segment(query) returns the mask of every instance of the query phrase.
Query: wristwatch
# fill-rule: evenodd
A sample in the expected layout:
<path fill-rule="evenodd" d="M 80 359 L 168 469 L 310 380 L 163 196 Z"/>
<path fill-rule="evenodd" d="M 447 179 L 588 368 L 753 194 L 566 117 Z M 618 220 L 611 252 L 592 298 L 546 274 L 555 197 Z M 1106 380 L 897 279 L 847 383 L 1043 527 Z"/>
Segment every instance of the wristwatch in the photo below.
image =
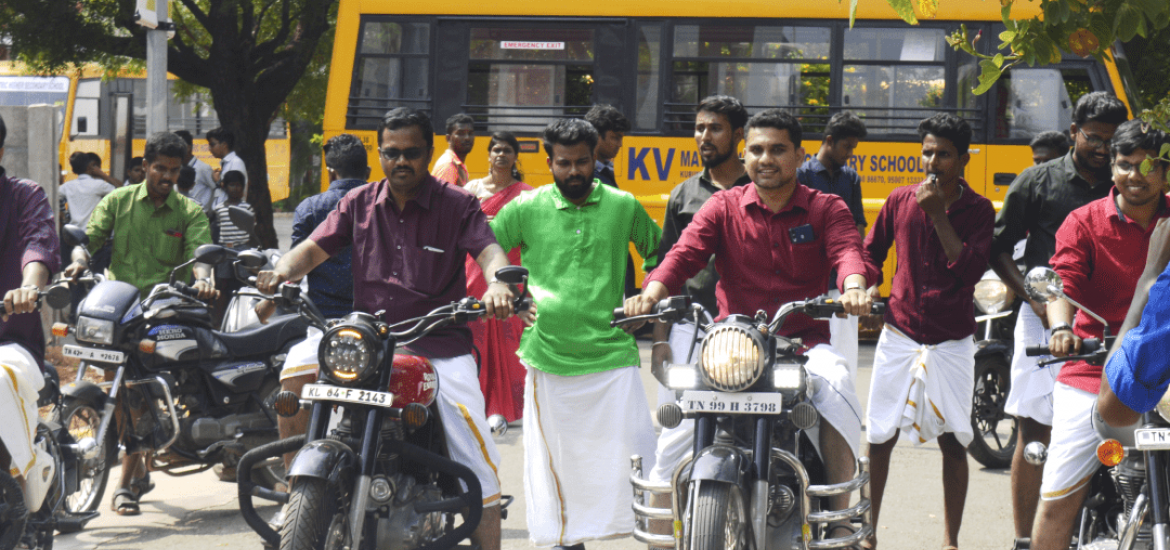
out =
<path fill-rule="evenodd" d="M 860 290 L 864 291 L 865 289 L 862 285 L 854 283 L 856 284 L 848 285 L 844 288 L 845 293 L 846 292 L 852 290 Z"/>
<path fill-rule="evenodd" d="M 196 278 L 196 283 L 203 282 L 207 283 L 208 284 L 212 284 L 210 278 L 208 277 L 202 277 L 197 279 Z"/>
<path fill-rule="evenodd" d="M 1067 323 L 1062 323 L 1052 327 L 1050 330 L 1050 336 L 1053 336 L 1059 331 L 1065 330 L 1072 331 L 1072 327 Z"/>

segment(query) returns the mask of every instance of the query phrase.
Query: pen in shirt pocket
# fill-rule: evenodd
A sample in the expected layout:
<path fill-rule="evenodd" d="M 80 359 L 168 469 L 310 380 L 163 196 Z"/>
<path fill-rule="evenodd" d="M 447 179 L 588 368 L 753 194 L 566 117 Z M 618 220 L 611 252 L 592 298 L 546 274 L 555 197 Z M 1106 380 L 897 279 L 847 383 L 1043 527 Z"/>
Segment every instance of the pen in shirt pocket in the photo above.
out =
<path fill-rule="evenodd" d="M 425 250 L 437 253 L 444 253 L 444 250 L 436 248 L 429 246 L 423 246 L 422 248 Z"/>
<path fill-rule="evenodd" d="M 166 235 L 173 237 L 182 238 L 184 234 L 180 230 L 174 229 L 168 229 L 164 231 Z"/>

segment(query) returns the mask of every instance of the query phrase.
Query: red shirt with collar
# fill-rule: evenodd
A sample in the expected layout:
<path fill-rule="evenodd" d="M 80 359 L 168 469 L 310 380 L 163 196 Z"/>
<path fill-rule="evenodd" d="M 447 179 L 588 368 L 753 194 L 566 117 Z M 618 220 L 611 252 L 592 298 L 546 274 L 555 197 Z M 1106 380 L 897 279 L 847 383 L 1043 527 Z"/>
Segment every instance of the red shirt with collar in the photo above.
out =
<path fill-rule="evenodd" d="M 860 236 L 846 203 L 838 196 L 819 192 L 796 182 L 796 187 L 787 205 L 779 212 L 771 212 L 759 196 L 755 184 L 744 185 L 715 193 L 699 211 L 663 260 L 646 280 L 662 282 L 672 294 L 678 293 L 684 283 L 707 265 L 713 254 L 720 278 L 715 290 L 721 319 L 730 314 L 754 315 L 757 310 L 765 310 L 771 317 L 783 303 L 815 297 L 824 293 L 833 267 L 839 272 L 836 283 L 839 288 L 848 275 L 863 274 L 870 280 L 862 255 Z M 787 337 L 799 337 L 809 347 L 829 341 L 828 322 L 814 320 L 802 314 L 793 314 L 779 331 Z M 794 237 L 793 230 L 806 237 Z"/>
<path fill-rule="evenodd" d="M 964 246 L 958 261 L 950 262 L 930 218 L 918 205 L 916 195 L 919 184 L 897 188 L 890 194 L 865 240 L 865 250 L 870 268 L 878 272 L 880 277 L 873 284 L 881 283 L 881 268 L 891 245 L 896 242 L 897 268 L 893 278 L 885 321 L 916 342 L 929 345 L 970 337 L 975 331 L 973 308 L 973 288 L 987 269 L 996 213 L 990 201 L 972 190 L 961 178 L 962 195 L 947 209 L 947 216 Z"/>
<path fill-rule="evenodd" d="M 1134 295 L 1137 282 L 1145 266 L 1150 238 L 1158 220 L 1170 215 L 1170 203 L 1164 195 L 1157 215 L 1146 229 L 1122 213 L 1117 203 L 1117 191 L 1115 187 L 1108 197 L 1094 201 L 1072 212 L 1056 233 L 1056 251 L 1050 264 L 1063 280 L 1065 294 L 1106 320 L 1114 336 L 1123 322 Z M 1102 367 L 1091 365 L 1083 361 L 1071 361 L 1064 364 L 1056 380 L 1077 389 L 1097 394 L 1100 386 Z M 1103 325 L 1078 309 L 1074 319 L 1073 330 L 1079 338 L 1102 338 Z"/>

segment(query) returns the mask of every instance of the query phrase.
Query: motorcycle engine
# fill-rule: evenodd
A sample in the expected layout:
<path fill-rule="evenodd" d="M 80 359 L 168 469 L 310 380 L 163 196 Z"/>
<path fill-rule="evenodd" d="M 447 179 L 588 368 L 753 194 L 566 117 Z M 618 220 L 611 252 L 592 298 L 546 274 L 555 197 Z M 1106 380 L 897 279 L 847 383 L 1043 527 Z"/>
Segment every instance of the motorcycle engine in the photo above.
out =
<path fill-rule="evenodd" d="M 447 530 L 447 520 L 442 512 L 420 513 L 415 511 L 415 504 L 436 502 L 443 499 L 442 490 L 435 484 L 418 484 L 413 476 L 400 473 L 383 479 L 389 483 L 390 491 L 384 499 L 371 498 L 370 503 L 371 509 L 376 511 L 376 547 L 380 550 L 412 550 L 441 536 Z"/>
<path fill-rule="evenodd" d="M 1146 481 L 1147 474 L 1144 462 L 1139 453 L 1134 453 L 1135 456 L 1128 456 L 1119 464 L 1111 469 L 1111 474 L 1117 488 L 1118 493 L 1124 504 L 1124 510 L 1119 523 L 1129 517 L 1134 504 Z M 1149 523 L 1146 523 L 1138 533 L 1136 548 L 1146 548 L 1150 540 L 1151 535 Z"/>

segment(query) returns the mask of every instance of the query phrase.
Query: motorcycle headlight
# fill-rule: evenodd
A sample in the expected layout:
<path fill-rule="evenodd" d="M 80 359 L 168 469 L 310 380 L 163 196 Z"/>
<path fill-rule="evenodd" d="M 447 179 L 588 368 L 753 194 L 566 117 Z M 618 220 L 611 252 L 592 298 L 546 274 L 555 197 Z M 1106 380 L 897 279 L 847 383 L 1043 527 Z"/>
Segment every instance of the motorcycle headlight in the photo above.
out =
<path fill-rule="evenodd" d="M 985 314 L 993 314 L 1004 310 L 1014 299 L 1014 293 L 1002 281 L 994 279 L 985 279 L 980 281 L 975 285 L 974 294 L 974 300 L 976 305 L 981 312 Z"/>
<path fill-rule="evenodd" d="M 78 341 L 105 345 L 112 345 L 114 334 L 114 324 L 113 320 L 101 320 L 82 316 L 78 318 L 75 334 Z"/>
<path fill-rule="evenodd" d="M 763 374 L 765 363 L 765 355 L 760 341 L 748 329 L 734 325 L 724 325 L 714 329 L 704 338 L 700 356 L 701 370 L 705 384 L 720 391 L 735 392 L 744 390 L 752 386 Z"/>
<path fill-rule="evenodd" d="M 667 385 L 670 389 L 677 390 L 694 389 L 697 384 L 697 374 L 694 365 L 669 365 L 666 371 L 667 375 Z"/>
<path fill-rule="evenodd" d="M 776 366 L 773 370 L 773 382 L 775 389 L 784 390 L 800 390 L 805 384 L 804 372 L 799 364 L 787 364 Z"/>
<path fill-rule="evenodd" d="M 320 365 L 327 377 L 336 382 L 343 385 L 357 384 L 376 371 L 376 366 L 380 356 L 379 339 L 365 327 L 352 325 L 339 325 L 329 330 L 322 339 L 319 349 L 319 359 Z"/>
<path fill-rule="evenodd" d="M 1157 412 L 1162 418 L 1168 422 L 1170 422 L 1170 389 L 1168 389 L 1159 402 L 1156 407 Z"/>

